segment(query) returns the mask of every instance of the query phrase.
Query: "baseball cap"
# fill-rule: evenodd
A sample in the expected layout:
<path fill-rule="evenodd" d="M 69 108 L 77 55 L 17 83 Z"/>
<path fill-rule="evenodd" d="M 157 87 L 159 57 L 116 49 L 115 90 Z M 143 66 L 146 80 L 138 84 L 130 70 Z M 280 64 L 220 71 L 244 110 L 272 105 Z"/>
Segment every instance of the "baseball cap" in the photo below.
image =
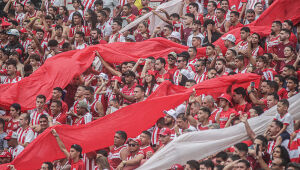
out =
<path fill-rule="evenodd" d="M 4 139 L 6 140 L 13 139 L 17 139 L 17 133 L 16 133 L 12 131 L 10 131 Z"/>
<path fill-rule="evenodd" d="M 172 132 L 171 131 L 169 128 L 162 128 L 159 133 L 159 135 L 165 136 L 170 135 L 171 135 Z"/>
<path fill-rule="evenodd" d="M 176 120 L 176 111 L 173 109 L 168 110 L 170 111 L 165 111 L 167 110 L 163 111 L 163 112 L 168 115 L 169 115 Z"/>
<path fill-rule="evenodd" d="M 194 73 L 186 69 L 182 69 L 181 68 L 180 73 L 185 76 L 188 80 L 193 79 L 195 75 L 194 74 Z"/>
<path fill-rule="evenodd" d="M 230 41 L 234 43 L 236 42 L 236 39 L 234 35 L 232 34 L 227 34 L 226 37 L 223 37 L 222 40 L 226 40 Z"/>
<path fill-rule="evenodd" d="M 11 153 L 7 151 L 3 151 L 0 155 L 0 158 L 12 158 L 12 157 Z"/>
<path fill-rule="evenodd" d="M 6 34 L 9 35 L 20 36 L 20 34 L 18 30 L 16 29 L 11 29 L 7 31 Z"/>
<path fill-rule="evenodd" d="M 108 80 L 108 75 L 104 73 L 100 73 L 99 76 L 103 78 L 104 80 Z"/>
<path fill-rule="evenodd" d="M 87 110 L 89 110 L 89 107 L 86 101 L 84 100 L 82 100 L 78 102 L 78 107 L 85 108 Z"/>
<path fill-rule="evenodd" d="M 220 100 L 221 98 L 226 100 L 231 104 L 229 105 L 233 106 L 231 100 L 231 96 L 225 93 L 222 93 L 224 94 L 220 94 L 222 95 L 217 98 L 219 102 L 219 98 Z"/>
<path fill-rule="evenodd" d="M 171 52 L 167 55 L 169 56 L 173 56 L 171 57 L 177 58 L 177 54 L 175 52 Z"/>
<path fill-rule="evenodd" d="M 172 170 L 184 170 L 183 166 L 179 164 L 176 164 L 172 165 L 173 166 L 169 169 Z"/>
<path fill-rule="evenodd" d="M 138 138 L 129 138 L 128 140 L 128 144 L 130 140 L 131 142 L 131 140 L 135 142 L 141 146 L 141 140 Z"/>
<path fill-rule="evenodd" d="M 117 80 L 120 84 L 121 82 L 121 77 L 117 76 L 113 76 L 111 79 L 112 81 Z"/>
<path fill-rule="evenodd" d="M 174 30 L 168 38 L 174 38 L 179 40 L 180 42 L 181 40 L 181 36 L 179 32 L 176 32 Z"/>

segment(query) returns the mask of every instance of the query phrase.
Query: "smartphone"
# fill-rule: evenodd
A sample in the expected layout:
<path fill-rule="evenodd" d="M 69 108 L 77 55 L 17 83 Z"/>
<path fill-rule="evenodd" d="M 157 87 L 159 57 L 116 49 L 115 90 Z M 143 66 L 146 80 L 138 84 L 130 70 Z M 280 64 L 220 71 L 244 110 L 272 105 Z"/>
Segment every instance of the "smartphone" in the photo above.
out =
<path fill-rule="evenodd" d="M 255 86 L 255 82 L 251 82 L 250 86 L 252 87 L 250 88 L 254 88 Z"/>
<path fill-rule="evenodd" d="M 259 150 L 260 145 L 256 145 L 256 155 L 260 154 L 259 153 L 259 152 L 260 148 Z"/>

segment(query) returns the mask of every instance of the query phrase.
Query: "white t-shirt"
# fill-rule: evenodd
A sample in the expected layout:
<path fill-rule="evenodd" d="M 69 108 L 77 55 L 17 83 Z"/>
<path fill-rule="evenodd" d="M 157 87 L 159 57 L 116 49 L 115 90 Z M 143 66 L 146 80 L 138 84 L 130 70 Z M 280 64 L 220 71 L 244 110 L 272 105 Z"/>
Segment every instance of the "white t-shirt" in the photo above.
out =
<path fill-rule="evenodd" d="M 294 121 L 292 116 L 288 113 L 286 113 L 282 118 L 278 112 L 275 117 L 275 119 L 281 122 L 285 125 L 287 125 L 286 131 L 290 134 L 292 134 L 294 131 Z"/>

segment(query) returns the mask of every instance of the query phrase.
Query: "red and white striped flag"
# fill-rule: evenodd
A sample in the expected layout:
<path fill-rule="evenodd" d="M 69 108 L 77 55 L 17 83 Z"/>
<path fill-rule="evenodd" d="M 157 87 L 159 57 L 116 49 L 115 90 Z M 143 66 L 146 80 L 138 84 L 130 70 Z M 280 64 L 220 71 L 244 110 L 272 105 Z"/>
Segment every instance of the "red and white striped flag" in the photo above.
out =
<path fill-rule="evenodd" d="M 299 163 L 300 161 L 300 129 L 294 132 L 295 134 L 296 132 L 296 136 L 295 139 L 291 142 L 290 142 L 288 147 L 289 149 L 289 153 L 291 161 L 291 162 L 295 162 Z"/>

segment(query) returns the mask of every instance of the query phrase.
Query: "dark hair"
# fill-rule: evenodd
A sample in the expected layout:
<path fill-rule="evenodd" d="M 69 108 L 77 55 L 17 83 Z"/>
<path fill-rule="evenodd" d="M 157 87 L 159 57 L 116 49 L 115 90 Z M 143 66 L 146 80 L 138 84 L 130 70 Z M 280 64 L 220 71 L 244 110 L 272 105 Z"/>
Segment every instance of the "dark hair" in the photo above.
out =
<path fill-rule="evenodd" d="M 241 94 L 244 98 L 246 95 L 246 91 L 243 87 L 239 87 L 235 89 L 234 88 L 234 92 L 237 94 Z"/>
<path fill-rule="evenodd" d="M 63 31 L 63 27 L 60 25 L 56 25 L 55 28 L 55 30 L 62 29 Z"/>
<path fill-rule="evenodd" d="M 55 103 L 57 104 L 57 106 L 62 107 L 62 102 L 58 100 L 53 100 L 50 102 Z"/>
<path fill-rule="evenodd" d="M 20 114 L 21 108 L 20 104 L 16 103 L 14 103 L 9 106 L 12 107 L 18 112 L 19 110 L 19 116 Z"/>
<path fill-rule="evenodd" d="M 269 96 L 273 96 L 275 98 L 273 99 L 279 101 L 279 97 L 277 93 L 271 93 L 273 94 L 269 94 Z"/>
<path fill-rule="evenodd" d="M 192 168 L 190 169 L 199 170 L 199 166 L 200 166 L 198 162 L 199 161 L 193 160 L 189 160 L 189 162 L 188 160 L 186 164 L 187 164 Z"/>
<path fill-rule="evenodd" d="M 139 88 L 141 91 L 145 93 L 145 88 L 144 87 L 140 85 L 136 85 L 135 88 Z"/>
<path fill-rule="evenodd" d="M 44 99 L 42 100 L 46 101 L 46 99 L 45 95 L 39 94 L 41 95 L 39 95 L 35 98 L 38 99 L 39 98 L 40 99 Z"/>
<path fill-rule="evenodd" d="M 136 76 L 134 72 L 130 70 L 131 71 L 126 71 L 124 74 L 125 78 L 127 76 L 131 76 L 135 78 Z M 127 62 L 127 64 L 128 64 L 128 63 Z"/>
<path fill-rule="evenodd" d="M 209 43 L 205 46 L 208 47 L 209 46 L 213 48 L 214 49 L 215 49 L 215 45 L 210 43 Z"/>
<path fill-rule="evenodd" d="M 192 49 L 195 53 L 196 52 L 197 54 L 197 48 L 193 46 L 188 48 Z"/>
<path fill-rule="evenodd" d="M 286 81 L 289 80 L 293 81 L 297 86 L 298 80 L 296 77 L 292 76 L 290 78 L 289 76 L 286 80 Z"/>
<path fill-rule="evenodd" d="M 71 27 L 74 27 L 75 26 L 74 21 L 74 16 L 79 16 L 77 17 L 81 18 L 81 25 L 83 25 L 84 21 L 82 16 L 80 12 L 76 11 L 75 11 L 72 16 L 72 22 Z"/>
<path fill-rule="evenodd" d="M 242 27 L 240 31 L 244 31 L 250 33 L 250 28 L 248 27 Z"/>
<path fill-rule="evenodd" d="M 292 65 L 285 65 L 284 67 L 288 68 L 288 70 L 296 71 L 296 68 Z"/>
<path fill-rule="evenodd" d="M 289 106 L 289 101 L 286 99 L 280 99 L 282 100 L 278 101 L 288 108 Z"/>
<path fill-rule="evenodd" d="M 45 119 L 48 121 L 48 116 L 44 114 L 43 114 L 38 118 L 40 119 L 44 118 Z"/>
<path fill-rule="evenodd" d="M 53 39 L 48 41 L 48 46 L 50 47 L 54 47 L 58 46 L 58 41 Z"/>
<path fill-rule="evenodd" d="M 166 65 L 166 60 L 164 58 L 160 57 L 155 60 L 159 60 L 163 65 Z"/>
<path fill-rule="evenodd" d="M 206 19 L 208 20 L 204 21 L 204 25 L 203 23 L 204 28 L 207 28 L 207 25 L 212 24 L 214 27 L 215 23 L 212 19 Z"/>
<path fill-rule="evenodd" d="M 279 84 L 278 86 L 277 82 L 273 81 L 270 81 L 266 83 L 271 87 L 269 88 L 273 88 L 276 93 L 277 93 L 277 92 L 279 88 Z"/>
<path fill-rule="evenodd" d="M 226 60 L 223 58 L 219 58 L 215 61 L 221 61 L 225 66 L 226 64 Z"/>
<path fill-rule="evenodd" d="M 127 135 L 125 131 L 118 131 L 115 133 L 120 135 L 123 140 L 124 138 L 124 143 L 127 139 Z"/>
<path fill-rule="evenodd" d="M 250 165 L 249 161 L 245 160 L 241 159 L 243 160 L 239 160 L 238 163 L 244 163 L 248 169 L 249 167 L 250 169 Z"/>
<path fill-rule="evenodd" d="M 187 118 L 186 118 L 184 113 L 181 113 L 176 116 L 177 119 L 182 119 L 185 123 L 187 120 Z"/>
<path fill-rule="evenodd" d="M 278 146 L 276 146 L 273 150 L 274 152 L 275 148 L 280 148 L 280 158 L 282 159 L 282 163 L 284 166 L 288 163 L 290 162 L 290 158 L 289 153 L 285 147 L 280 145 Z"/>
<path fill-rule="evenodd" d="M 165 27 L 172 31 L 173 30 L 173 26 L 168 24 L 168 25 L 163 26 Z"/>
<path fill-rule="evenodd" d="M 4 131 L 5 125 L 5 120 L 1 118 L 0 119 L 0 124 L 4 125 L 3 126 L 2 128 Z"/>
<path fill-rule="evenodd" d="M 151 133 L 148 131 L 143 131 L 142 133 L 146 135 L 151 139 Z"/>
<path fill-rule="evenodd" d="M 200 25 L 201 27 L 201 21 L 197 20 L 195 20 L 194 19 L 193 24 Z"/>
<path fill-rule="evenodd" d="M 283 123 L 278 120 L 274 120 L 271 122 L 274 122 L 276 126 L 280 128 L 281 130 L 283 127 Z"/>
<path fill-rule="evenodd" d="M 262 146 L 265 147 L 268 145 L 268 141 L 266 137 L 262 135 L 259 135 L 254 138 L 257 139 L 261 141 L 262 141 Z"/>
<path fill-rule="evenodd" d="M 289 35 L 290 36 L 291 35 L 291 31 L 287 29 L 281 29 L 281 31 L 283 31 Z"/>
<path fill-rule="evenodd" d="M 218 153 L 217 153 L 215 157 L 218 158 L 220 158 L 224 161 L 226 161 L 228 157 L 228 154 L 226 152 L 222 151 Z"/>
<path fill-rule="evenodd" d="M 48 170 L 53 170 L 53 164 L 50 162 L 43 162 L 43 164 L 47 164 L 48 166 Z"/>
<path fill-rule="evenodd" d="M 53 90 L 57 90 L 58 91 L 62 94 L 63 93 L 63 89 L 60 87 L 56 87 L 54 88 L 53 89 Z"/>
<path fill-rule="evenodd" d="M 287 164 L 287 168 L 290 167 L 292 167 L 296 169 L 300 169 L 300 164 L 295 162 L 290 162 Z"/>
<path fill-rule="evenodd" d="M 94 2 L 94 6 L 99 5 L 103 6 L 103 1 L 101 0 L 97 0 Z"/>
<path fill-rule="evenodd" d="M 196 8 L 197 10 L 196 11 L 200 10 L 199 9 L 199 7 L 197 3 L 192 2 L 191 4 L 190 2 L 188 6 L 192 6 Z"/>
<path fill-rule="evenodd" d="M 85 34 L 81 31 L 77 31 L 76 34 L 80 35 L 80 37 L 84 38 Z"/>
<path fill-rule="evenodd" d="M 222 8 L 218 8 L 215 10 L 218 10 L 222 12 L 224 14 L 226 14 L 226 11 Z M 213 2 L 214 2 L 214 1 L 213 0 Z"/>
<path fill-rule="evenodd" d="M 253 9 L 250 9 L 246 10 L 246 15 L 247 13 L 254 14 L 255 14 L 255 11 Z"/>
<path fill-rule="evenodd" d="M 276 20 L 276 21 L 271 22 L 278 25 L 279 25 L 282 30 L 282 25 L 281 21 Z"/>
<path fill-rule="evenodd" d="M 275 78 L 276 76 L 279 80 L 279 81 L 283 83 L 284 81 L 284 80 L 283 76 L 282 76 L 278 74 L 273 77 Z"/>
<path fill-rule="evenodd" d="M 238 143 L 233 146 L 236 147 L 239 151 L 243 151 L 247 153 L 248 152 L 248 148 L 247 144 L 243 143 Z"/>
<path fill-rule="evenodd" d="M 85 89 L 85 90 L 89 91 L 93 96 L 94 93 L 94 88 L 90 86 L 86 86 Z"/>
<path fill-rule="evenodd" d="M 210 109 L 206 107 L 205 108 L 204 106 L 200 108 L 200 110 L 208 114 L 209 118 L 211 114 L 211 113 Z"/>
<path fill-rule="evenodd" d="M 236 11 L 231 11 L 230 14 L 233 14 L 237 17 L 241 16 L 240 15 L 240 13 Z"/>
<path fill-rule="evenodd" d="M 207 3 L 211 3 L 213 6 L 213 7 L 217 8 L 217 3 L 215 1 L 211 1 L 211 0 Z M 213 168 L 212 167 L 212 169 L 213 169 Z"/>
<path fill-rule="evenodd" d="M 240 156 L 236 154 L 232 154 L 227 157 L 230 158 L 234 161 L 241 159 L 240 158 Z"/>
<path fill-rule="evenodd" d="M 179 14 L 175 13 L 174 13 L 169 16 L 175 18 L 180 19 L 180 18 Z"/>
<path fill-rule="evenodd" d="M 97 14 L 91 9 L 89 9 L 85 12 L 88 12 L 89 16 L 90 14 L 91 28 L 94 29 L 95 29 L 97 24 Z"/>
<path fill-rule="evenodd" d="M 293 27 L 293 22 L 290 20 L 284 20 L 284 22 L 288 24 L 292 29 Z"/>
<path fill-rule="evenodd" d="M 228 50 L 232 52 L 235 57 L 237 54 L 236 50 L 231 48 L 229 49 Z"/>
<path fill-rule="evenodd" d="M 108 157 L 108 153 L 107 150 L 101 149 L 103 150 L 99 150 L 98 149 L 97 154 L 100 154 L 104 156 L 104 157 Z"/>
<path fill-rule="evenodd" d="M 257 60 L 261 59 L 263 62 L 263 63 L 267 64 L 268 62 L 265 56 L 258 56 L 256 60 Z"/>
<path fill-rule="evenodd" d="M 208 168 L 214 169 L 214 164 L 211 160 L 207 159 L 209 160 L 205 160 L 199 163 L 199 168 L 200 166 L 200 165 L 204 165 L 207 169 Z"/>
<path fill-rule="evenodd" d="M 66 6 L 59 6 L 63 8 L 66 16 L 69 16 L 69 12 Z"/>

